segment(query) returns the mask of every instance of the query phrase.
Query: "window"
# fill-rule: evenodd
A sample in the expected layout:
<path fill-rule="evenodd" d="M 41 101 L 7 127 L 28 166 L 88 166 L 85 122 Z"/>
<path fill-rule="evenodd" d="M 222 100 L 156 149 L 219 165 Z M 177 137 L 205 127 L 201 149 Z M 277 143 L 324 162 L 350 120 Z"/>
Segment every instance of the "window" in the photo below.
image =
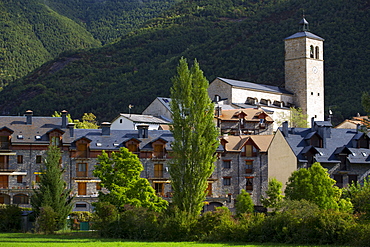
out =
<path fill-rule="evenodd" d="M 78 195 L 86 195 L 86 191 L 87 185 L 86 187 L 87 183 L 85 182 L 79 182 L 77 183 L 78 185 Z"/>
<path fill-rule="evenodd" d="M 335 174 L 334 177 L 335 182 L 336 180 L 336 186 L 340 188 L 344 187 L 343 186 L 343 175 L 339 174 Z"/>
<path fill-rule="evenodd" d="M 129 143 L 131 144 L 128 144 L 128 150 L 133 153 L 138 152 L 138 145 L 133 143 Z"/>
<path fill-rule="evenodd" d="M 245 145 L 245 156 L 250 157 L 254 156 L 253 155 L 253 146 L 251 145 Z"/>
<path fill-rule="evenodd" d="M 317 45 L 315 48 L 315 59 L 319 59 L 319 48 Z"/>
<path fill-rule="evenodd" d="M 0 148 L 3 149 L 8 149 L 9 147 L 9 136 L 0 136 Z"/>
<path fill-rule="evenodd" d="M 231 160 L 223 160 L 223 168 L 228 169 L 232 168 L 231 167 Z"/>
<path fill-rule="evenodd" d="M 60 146 L 60 137 L 56 136 L 52 136 L 50 142 L 50 144 L 56 146 Z"/>
<path fill-rule="evenodd" d="M 18 164 L 22 164 L 23 162 L 23 155 L 17 155 L 17 162 Z"/>
<path fill-rule="evenodd" d="M 28 196 L 23 194 L 18 194 L 14 196 L 13 199 L 13 203 L 16 204 L 28 204 Z"/>
<path fill-rule="evenodd" d="M 77 169 L 76 172 L 76 177 L 87 177 L 87 164 L 85 163 L 78 163 L 76 169 Z"/>
<path fill-rule="evenodd" d="M 253 160 L 247 160 L 245 161 L 246 167 L 246 173 L 252 173 L 253 171 Z"/>
<path fill-rule="evenodd" d="M 17 183 L 23 183 L 23 176 L 21 175 L 17 175 Z"/>
<path fill-rule="evenodd" d="M 81 158 L 87 158 L 87 145 L 83 143 L 81 145 L 81 143 L 77 145 L 77 156 Z"/>
<path fill-rule="evenodd" d="M 311 92 L 311 95 L 313 95 L 313 92 Z"/>
<path fill-rule="evenodd" d="M 163 196 L 164 194 L 164 183 L 154 183 L 154 188 L 156 192 L 157 195 L 159 196 Z"/>
<path fill-rule="evenodd" d="M 164 148 L 162 144 L 155 144 L 153 148 L 154 148 L 154 151 L 153 156 L 157 158 L 163 158 L 164 156 Z"/>
<path fill-rule="evenodd" d="M 85 204 L 76 204 L 76 208 L 85 208 L 88 206 Z"/>
<path fill-rule="evenodd" d="M 212 183 L 208 183 L 208 185 L 206 191 L 206 196 L 212 196 Z"/>
<path fill-rule="evenodd" d="M 231 177 L 224 177 L 223 180 L 223 185 L 226 186 L 230 186 L 231 184 Z"/>
<path fill-rule="evenodd" d="M 3 170 L 7 170 L 9 168 L 8 163 L 8 156 L 4 155 L 1 155 L 0 158 L 0 171 L 1 169 Z"/>
<path fill-rule="evenodd" d="M 8 175 L 0 175 L 0 188 L 8 188 Z"/>
<path fill-rule="evenodd" d="M 41 155 L 37 155 L 36 158 L 36 163 L 39 164 L 42 162 L 42 156 Z"/>
<path fill-rule="evenodd" d="M 98 182 L 96 184 L 96 190 L 98 190 L 98 191 L 102 189 L 101 184 L 102 183 Z"/>
<path fill-rule="evenodd" d="M 120 118 L 120 124 L 124 123 L 123 122 L 122 118 L 121 120 Z"/>
<path fill-rule="evenodd" d="M 41 176 L 37 175 L 35 177 L 35 182 L 38 183 L 40 182 L 40 177 Z"/>
<path fill-rule="evenodd" d="M 253 190 L 253 178 L 246 178 L 246 190 Z"/>
<path fill-rule="evenodd" d="M 154 164 L 154 177 L 158 178 L 162 178 L 163 176 L 163 164 Z"/>
<path fill-rule="evenodd" d="M 354 183 L 355 184 L 357 184 L 358 179 L 358 175 L 348 175 L 348 185 L 350 185 Z"/>
<path fill-rule="evenodd" d="M 310 58 L 314 58 L 314 48 L 311 44 L 310 49 Z"/>

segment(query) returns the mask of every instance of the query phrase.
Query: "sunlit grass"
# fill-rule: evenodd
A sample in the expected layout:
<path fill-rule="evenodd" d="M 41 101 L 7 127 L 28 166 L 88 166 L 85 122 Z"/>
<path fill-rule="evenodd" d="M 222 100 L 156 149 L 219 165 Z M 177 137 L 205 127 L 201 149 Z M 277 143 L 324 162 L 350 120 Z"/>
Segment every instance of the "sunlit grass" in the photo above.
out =
<path fill-rule="evenodd" d="M 115 247 L 119 246 L 128 247 L 148 246 L 155 247 L 181 247 L 185 246 L 196 247 L 226 247 L 230 246 L 261 247 L 292 246 L 297 247 L 306 245 L 294 245 L 272 244 L 255 244 L 233 243 L 210 243 L 188 242 L 142 242 L 128 241 L 117 239 L 108 239 L 100 238 L 90 232 L 84 232 L 80 233 L 74 233 L 50 235 L 31 234 L 15 233 L 0 233 L 0 247 L 17 247 L 21 246 L 34 247 L 59 246 L 72 247 L 98 246 L 109 247 Z"/>

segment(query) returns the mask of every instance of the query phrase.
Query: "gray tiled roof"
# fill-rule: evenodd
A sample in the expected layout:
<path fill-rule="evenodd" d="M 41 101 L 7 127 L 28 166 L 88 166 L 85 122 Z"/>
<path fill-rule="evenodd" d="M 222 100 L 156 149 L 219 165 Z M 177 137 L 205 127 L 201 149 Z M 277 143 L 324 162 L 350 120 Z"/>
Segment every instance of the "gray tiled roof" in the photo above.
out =
<path fill-rule="evenodd" d="M 102 135 L 102 129 L 75 129 L 75 135 L 74 135 L 76 139 L 84 137 L 91 140 L 90 147 L 91 150 L 108 150 L 112 151 L 116 150 L 118 151 L 120 147 L 124 147 L 124 143 L 132 139 L 136 139 L 140 141 L 139 148 L 142 149 L 152 149 L 151 144 L 154 141 L 160 138 L 166 142 L 166 150 L 172 150 L 170 145 L 173 141 L 173 137 L 171 132 L 167 130 L 148 130 L 148 138 L 139 138 L 138 134 L 138 130 L 110 130 L 110 135 Z M 75 144 L 73 143 L 71 148 L 75 148 Z"/>
<path fill-rule="evenodd" d="M 120 116 L 124 117 L 134 122 L 139 123 L 157 124 L 169 124 L 169 122 L 163 119 L 150 115 L 131 114 L 130 114 L 120 114 Z"/>
<path fill-rule="evenodd" d="M 11 136 L 11 142 L 14 143 L 24 144 L 26 143 L 49 144 L 48 132 L 55 129 L 59 129 L 62 133 L 64 132 L 63 138 L 63 142 L 67 143 L 70 142 L 67 128 L 62 128 L 62 117 L 42 117 L 32 116 L 32 124 L 26 124 L 26 116 L 0 116 L 0 128 L 6 127 L 11 130 L 14 131 Z"/>
<path fill-rule="evenodd" d="M 265 91 L 280 94 L 294 94 L 285 89 L 280 87 L 262 84 L 260 84 L 249 82 L 241 81 L 230 79 L 222 78 L 218 77 L 218 79 L 234 87 L 238 87 L 251 89 L 261 91 Z"/>
<path fill-rule="evenodd" d="M 363 163 L 370 164 L 370 149 L 362 148 L 357 148 L 353 147 L 353 140 L 358 139 L 359 135 L 357 131 L 352 129 L 337 129 L 331 128 L 331 136 L 326 138 L 326 148 L 313 147 L 318 152 L 315 156 L 315 158 L 318 162 L 327 163 L 338 163 L 340 162 L 338 154 L 340 152 L 344 152 L 345 149 L 349 151 L 348 160 L 352 163 Z M 299 161 L 303 162 L 308 161 L 304 155 L 307 151 L 311 150 L 312 146 L 310 146 L 309 139 L 315 134 L 320 135 L 314 129 L 314 131 L 310 128 L 290 128 L 288 133 L 288 137 L 285 137 L 286 140 Z M 282 132 L 282 127 L 278 129 Z M 323 126 L 327 126 L 326 124 Z"/>
<path fill-rule="evenodd" d="M 290 39 L 298 38 L 302 37 L 306 37 L 310 38 L 324 41 L 324 39 L 310 32 L 306 31 L 301 31 L 303 32 L 298 32 L 286 38 L 285 39 L 285 40 Z"/>

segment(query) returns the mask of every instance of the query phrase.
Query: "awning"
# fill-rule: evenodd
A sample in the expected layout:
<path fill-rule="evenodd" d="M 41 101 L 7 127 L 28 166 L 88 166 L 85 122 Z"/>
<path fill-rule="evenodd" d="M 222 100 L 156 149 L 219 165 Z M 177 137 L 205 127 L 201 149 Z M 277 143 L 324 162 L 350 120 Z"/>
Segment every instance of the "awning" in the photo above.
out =
<path fill-rule="evenodd" d="M 7 156 L 12 155 L 16 155 L 16 153 L 8 152 L 0 152 L 0 155 Z"/>
<path fill-rule="evenodd" d="M 19 175 L 27 175 L 27 172 L 1 172 L 0 175 L 14 175 L 12 176 Z"/>

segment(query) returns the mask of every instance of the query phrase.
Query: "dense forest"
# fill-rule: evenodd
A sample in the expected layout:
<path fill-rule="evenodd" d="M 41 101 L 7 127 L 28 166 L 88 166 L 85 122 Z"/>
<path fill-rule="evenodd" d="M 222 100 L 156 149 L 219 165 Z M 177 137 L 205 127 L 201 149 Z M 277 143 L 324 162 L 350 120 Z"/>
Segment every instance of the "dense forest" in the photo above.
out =
<path fill-rule="evenodd" d="M 115 40 L 133 30 L 148 20 L 156 16 L 162 11 L 180 0 L 157 1 L 143 0 L 108 0 L 104 1 L 94 0 L 5 0 L 0 2 L 0 86 L 7 85 L 15 79 L 25 75 L 42 64 L 56 57 L 62 52 L 79 49 L 97 47 Z"/>
<path fill-rule="evenodd" d="M 86 112 L 93 112 L 100 122 L 110 120 L 120 112 L 128 112 L 128 104 L 134 104 L 132 111 L 140 113 L 156 96 L 168 96 L 172 78 L 180 57 L 184 57 L 191 61 L 196 58 L 209 81 L 213 80 L 217 76 L 280 86 L 284 86 L 284 44 L 283 39 L 298 31 L 298 24 L 304 11 L 312 32 L 324 38 L 325 80 L 325 103 L 327 108 L 331 108 L 337 121 L 363 112 L 360 99 L 363 91 L 370 91 L 369 74 L 370 69 L 369 42 L 369 1 L 359 0 L 330 0 L 324 1 L 310 0 L 184 0 L 146 22 L 144 25 L 127 33 L 115 42 L 94 49 L 65 52 L 35 70 L 27 76 L 12 83 L 0 93 L 0 114 L 21 114 L 27 109 L 32 109 L 38 115 L 50 115 L 56 110 L 66 109 L 74 116 L 79 116 Z M 77 5 L 75 13 L 69 12 L 69 18 L 77 21 L 80 12 Z M 58 12 L 67 11 L 69 4 L 60 5 Z M 54 0 L 55 6 L 60 1 Z M 94 3 L 101 1 L 88 1 Z"/>

